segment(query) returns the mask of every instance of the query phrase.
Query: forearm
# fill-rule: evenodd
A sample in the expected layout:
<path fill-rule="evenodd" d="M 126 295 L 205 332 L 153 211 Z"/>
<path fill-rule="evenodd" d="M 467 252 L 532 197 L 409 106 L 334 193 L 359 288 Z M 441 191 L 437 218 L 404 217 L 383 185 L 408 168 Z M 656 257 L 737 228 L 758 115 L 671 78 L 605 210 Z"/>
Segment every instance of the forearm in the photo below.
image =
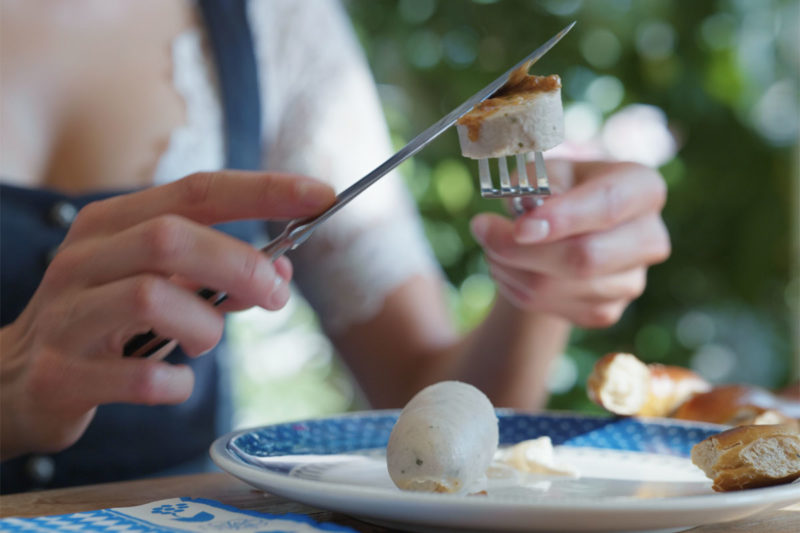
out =
<path fill-rule="evenodd" d="M 547 397 L 547 381 L 553 361 L 563 353 L 569 338 L 570 326 L 568 322 L 552 314 L 520 311 L 499 294 L 494 306 L 485 321 L 461 343 L 458 364 L 459 369 L 456 373 L 461 379 L 477 386 L 486 393 L 497 407 L 512 407 L 522 409 L 536 409 L 544 407 Z"/>
<path fill-rule="evenodd" d="M 465 336 L 457 335 L 442 298 L 438 297 L 441 287 L 438 280 L 417 276 L 386 297 L 382 311 L 368 322 L 352 326 L 345 334 L 334 338 L 336 345 L 374 408 L 401 407 L 424 386 L 443 380 L 459 380 L 471 383 L 482 389 L 496 405 L 531 409 L 543 406 L 546 394 L 546 382 L 552 360 L 563 352 L 570 328 L 565 321 L 546 314 L 519 311 L 499 295 L 490 315 L 472 332 Z"/>

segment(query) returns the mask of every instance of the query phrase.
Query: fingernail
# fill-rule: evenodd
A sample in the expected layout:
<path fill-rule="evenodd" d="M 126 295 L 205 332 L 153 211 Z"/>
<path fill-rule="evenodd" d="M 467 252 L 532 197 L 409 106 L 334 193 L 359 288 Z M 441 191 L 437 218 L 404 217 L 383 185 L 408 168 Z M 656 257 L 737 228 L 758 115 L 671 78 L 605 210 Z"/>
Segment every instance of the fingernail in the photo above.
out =
<path fill-rule="evenodd" d="M 271 292 L 268 299 L 268 309 L 276 310 L 283 307 L 286 303 L 289 297 L 289 288 L 287 282 L 277 275 L 274 280 L 273 290 Z"/>
<path fill-rule="evenodd" d="M 306 207 L 317 208 L 327 206 L 330 202 L 332 195 L 328 194 L 327 187 L 319 183 L 306 180 L 299 180 L 296 186 L 296 191 L 300 202 Z"/>
<path fill-rule="evenodd" d="M 175 374 L 171 368 L 160 365 L 158 365 L 152 373 L 151 382 L 152 387 L 157 390 L 169 388 L 175 378 Z"/>
<path fill-rule="evenodd" d="M 488 220 L 482 217 L 477 217 L 471 221 L 471 230 L 475 238 L 480 244 L 484 243 L 489 229 L 489 225 Z"/>
<path fill-rule="evenodd" d="M 257 273 L 259 279 L 265 279 L 271 277 L 281 279 L 274 264 L 268 257 L 261 255 L 258 260 L 258 275 Z"/>
<path fill-rule="evenodd" d="M 155 390 L 162 391 L 163 401 L 172 402 L 185 400 L 191 392 L 193 387 L 194 379 L 193 373 L 187 367 L 180 365 L 176 366 L 160 364 L 152 376 L 152 385 Z"/>
<path fill-rule="evenodd" d="M 550 231 L 549 223 L 547 220 L 537 219 L 524 219 L 519 221 L 515 234 L 515 240 L 521 244 L 530 244 L 542 241 L 547 237 Z"/>
<path fill-rule="evenodd" d="M 279 276 L 284 280 L 288 282 L 292 279 L 293 269 L 290 261 L 286 256 L 282 256 L 273 262 L 273 266 L 278 276 Z"/>

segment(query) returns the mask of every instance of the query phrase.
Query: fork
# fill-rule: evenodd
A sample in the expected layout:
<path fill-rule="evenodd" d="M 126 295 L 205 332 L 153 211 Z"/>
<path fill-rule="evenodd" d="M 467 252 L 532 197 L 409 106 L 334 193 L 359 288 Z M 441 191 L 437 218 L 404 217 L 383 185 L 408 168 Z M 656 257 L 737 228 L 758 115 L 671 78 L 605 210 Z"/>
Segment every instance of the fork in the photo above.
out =
<path fill-rule="evenodd" d="M 527 171 L 527 159 L 526 154 L 515 154 L 517 175 L 512 177 L 509 172 L 508 163 L 505 156 L 497 158 L 497 163 L 499 178 L 499 186 L 495 188 L 490 168 L 490 158 L 482 158 L 478 160 L 480 188 L 481 197 L 496 199 L 500 198 L 511 199 L 511 206 L 517 216 L 543 203 L 543 198 L 551 194 L 542 152 L 534 151 L 535 171 L 535 186 L 531 184 Z"/>
<path fill-rule="evenodd" d="M 451 126 L 476 105 L 492 95 L 505 85 L 512 73 L 525 65 L 527 69 L 546 53 L 570 31 L 576 22 L 572 22 L 542 45 L 462 104 L 411 140 L 408 144 L 365 176 L 339 194 L 333 204 L 326 210 L 318 215 L 291 221 L 278 236 L 261 249 L 264 254 L 270 257 L 273 261 L 305 242 L 316 228 L 360 194 L 404 161 L 418 152 Z M 505 170 L 505 180 L 497 191 L 501 196 L 493 197 L 515 197 L 513 201 L 519 201 L 519 210 L 524 210 L 521 197 L 533 194 L 549 194 L 543 161 L 540 165 L 541 154 L 537 152 L 536 166 L 537 170 L 537 188 L 531 188 L 525 175 L 526 187 L 517 186 L 512 188 L 504 158 L 502 162 Z M 146 357 L 153 354 L 172 341 L 160 336 L 151 329 L 149 332 L 137 335 L 126 342 L 123 348 L 123 357 Z M 201 288 L 196 294 L 216 307 L 227 299 L 227 294 L 211 288 Z M 488 171 L 488 161 L 483 160 L 481 164 L 485 163 Z M 483 173 L 480 179 L 483 185 Z M 524 163 L 521 168 L 524 174 Z M 488 186 L 491 190 L 491 179 Z M 539 177 L 545 178 L 543 183 Z"/>

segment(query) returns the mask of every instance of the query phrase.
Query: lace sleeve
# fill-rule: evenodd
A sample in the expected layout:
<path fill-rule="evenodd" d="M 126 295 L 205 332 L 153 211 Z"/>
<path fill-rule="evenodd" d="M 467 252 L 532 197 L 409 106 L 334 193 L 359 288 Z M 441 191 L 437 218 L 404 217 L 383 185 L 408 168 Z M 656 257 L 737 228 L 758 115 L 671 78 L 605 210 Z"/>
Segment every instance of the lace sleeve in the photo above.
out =
<path fill-rule="evenodd" d="M 326 180 L 339 192 L 387 158 L 391 148 L 376 90 L 364 58 L 344 12 L 338 3 L 326 0 L 306 1 L 276 0 L 250 3 L 250 12 L 265 98 L 265 137 L 268 169 L 300 173 Z M 328 221 L 292 256 L 300 289 L 319 314 L 324 327 L 331 332 L 340 332 L 352 324 L 367 320 L 379 311 L 386 294 L 416 274 L 440 275 L 438 267 L 426 241 L 415 205 L 398 175 L 389 175 Z"/>

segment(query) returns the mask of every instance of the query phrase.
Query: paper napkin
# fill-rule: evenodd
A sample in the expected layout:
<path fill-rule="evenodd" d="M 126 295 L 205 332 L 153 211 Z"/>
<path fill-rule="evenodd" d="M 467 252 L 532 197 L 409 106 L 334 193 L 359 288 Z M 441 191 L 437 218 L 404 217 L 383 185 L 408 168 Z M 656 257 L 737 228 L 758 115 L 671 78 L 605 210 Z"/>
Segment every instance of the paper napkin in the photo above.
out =
<path fill-rule="evenodd" d="M 273 515 L 237 509 L 212 500 L 195 498 L 174 498 L 149 503 L 144 505 L 31 518 L 8 518 L 0 520 L 0 532 L 32 532 L 71 531 L 130 533 L 145 532 L 149 533 L 184 532 L 218 532 L 235 531 L 241 533 L 270 533 L 357 532 L 350 528 L 333 524 L 321 524 L 304 515 L 295 514 Z"/>

